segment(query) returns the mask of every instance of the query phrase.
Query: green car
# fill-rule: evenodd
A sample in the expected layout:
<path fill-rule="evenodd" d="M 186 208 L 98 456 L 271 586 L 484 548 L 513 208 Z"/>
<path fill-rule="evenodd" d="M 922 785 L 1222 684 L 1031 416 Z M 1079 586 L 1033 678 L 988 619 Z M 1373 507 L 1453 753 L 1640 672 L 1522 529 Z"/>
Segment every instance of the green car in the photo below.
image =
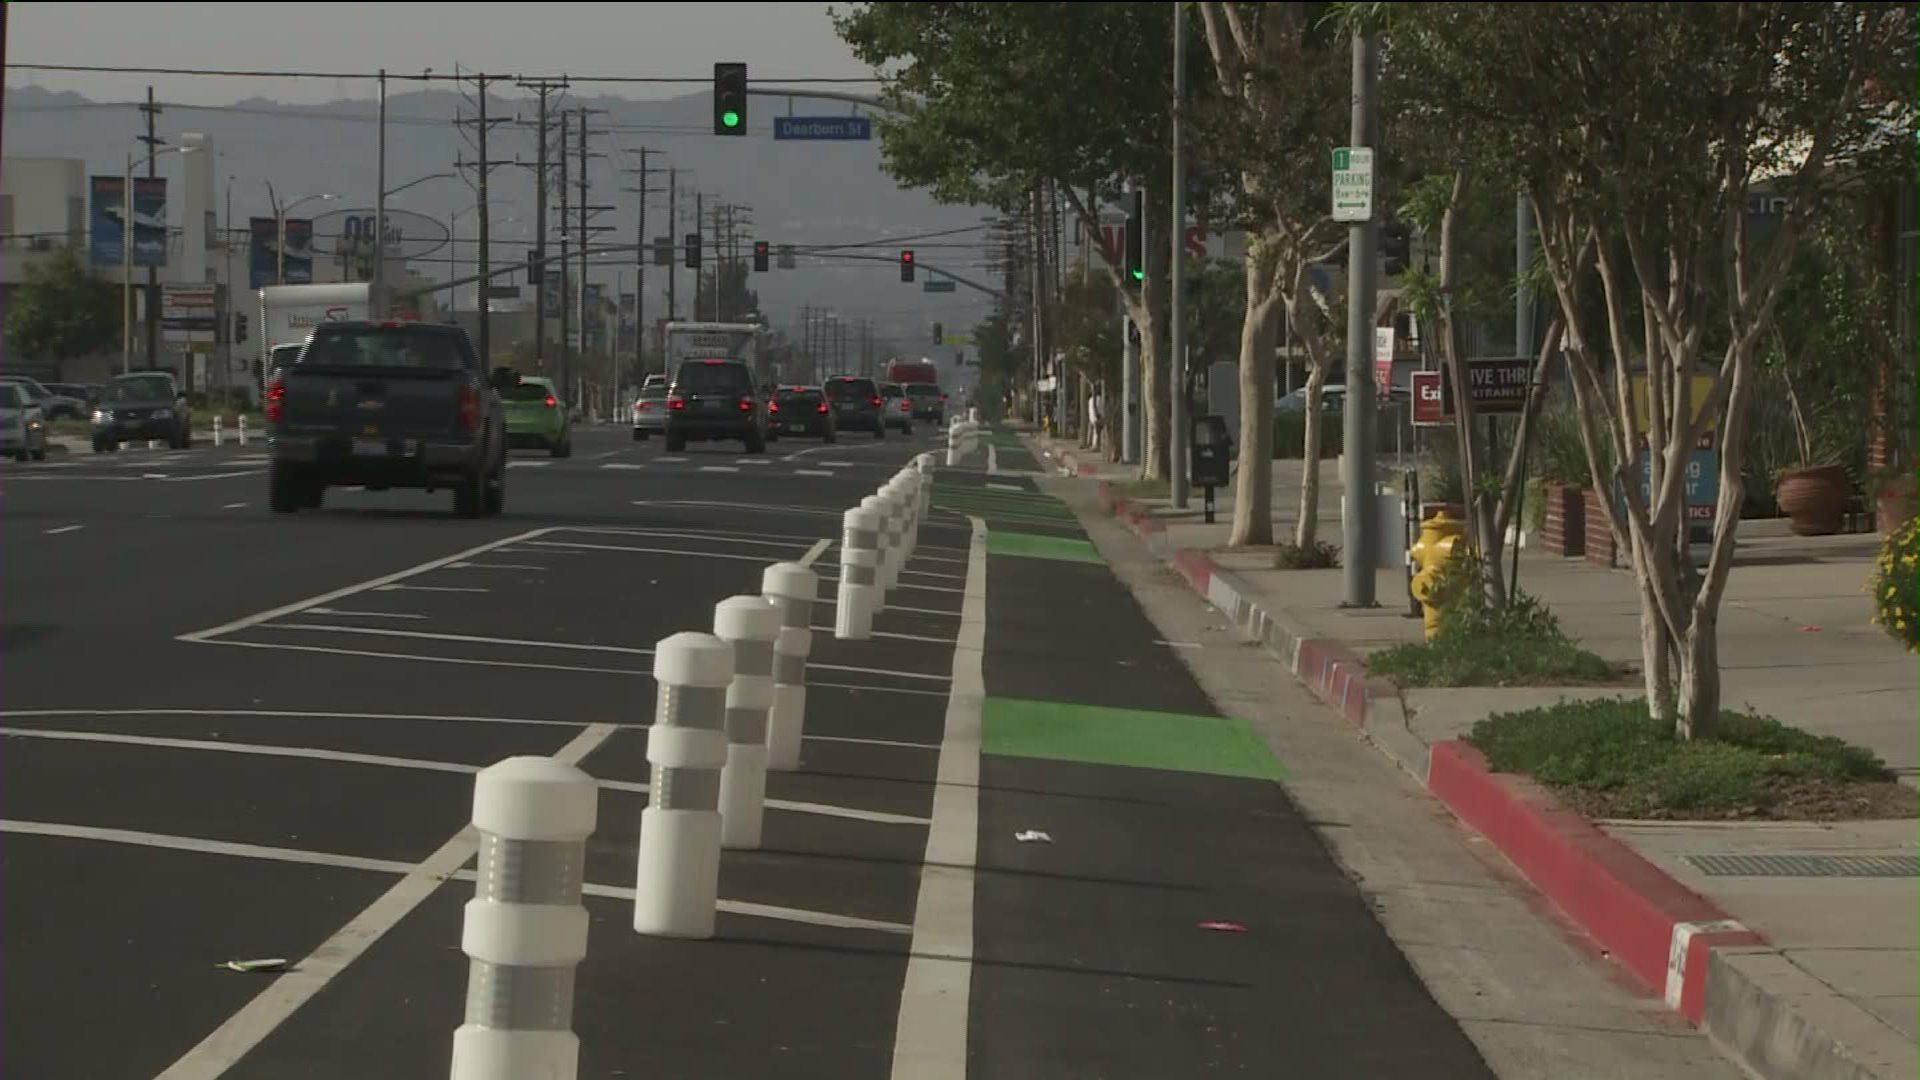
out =
<path fill-rule="evenodd" d="M 559 398 L 551 380 L 545 377 L 522 376 L 517 384 L 501 393 L 505 408 L 505 424 L 509 448 L 547 449 L 557 459 L 571 456 L 571 426 L 567 408 Z"/>

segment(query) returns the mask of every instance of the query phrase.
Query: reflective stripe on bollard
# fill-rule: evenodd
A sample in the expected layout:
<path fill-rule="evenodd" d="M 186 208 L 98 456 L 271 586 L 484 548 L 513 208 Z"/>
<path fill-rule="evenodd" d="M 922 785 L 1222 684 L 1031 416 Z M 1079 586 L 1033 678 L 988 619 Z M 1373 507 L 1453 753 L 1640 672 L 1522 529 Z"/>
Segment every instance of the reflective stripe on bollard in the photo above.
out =
<path fill-rule="evenodd" d="M 215 448 L 219 448 L 223 446 L 223 440 L 222 417 L 216 414 L 212 419 L 212 443 Z"/>
<path fill-rule="evenodd" d="M 817 601 L 819 578 L 812 570 L 795 563 L 777 563 L 763 571 L 762 592 L 781 609 L 781 627 L 775 643 L 773 678 L 773 704 L 769 713 L 767 739 L 769 770 L 788 771 L 799 769 L 806 708 L 805 669 L 811 646 L 813 609 Z"/>
<path fill-rule="evenodd" d="M 878 597 L 879 539 L 879 518 L 863 505 L 843 514 L 843 537 L 841 549 L 841 577 L 838 585 L 834 636 L 841 640 L 865 640 L 869 638 Z"/>
<path fill-rule="evenodd" d="M 781 628 L 781 611 L 772 601 L 760 596 L 736 596 L 720 602 L 715 609 L 715 635 L 733 647 L 734 673 L 726 694 L 726 759 L 721 778 L 719 805 L 722 818 L 722 847 L 752 851 L 761 845 L 766 787 L 768 715 L 773 703 L 774 644 Z"/>
<path fill-rule="evenodd" d="M 545 757 L 525 756 L 506 759 L 480 772 L 475 785 L 472 823 L 479 836 L 475 898 L 466 904 L 461 948 L 471 960 L 464 1021 L 453 1036 L 451 1080 L 517 1080 L 526 1076 L 570 1080 L 577 1075 L 579 1043 L 571 1028 L 576 967 L 586 954 L 589 918 L 581 903 L 585 842 L 597 824 L 598 789 L 593 779 L 577 768 Z"/>
<path fill-rule="evenodd" d="M 652 673 L 658 685 L 656 712 L 648 735 L 647 756 L 651 768 L 649 804 L 641 819 L 633 926 L 639 933 L 682 938 L 707 938 L 713 935 L 716 913 L 722 825 L 719 807 L 721 772 L 727 759 L 726 704 L 735 666 L 733 647 L 715 636 L 684 631 L 661 640 L 656 647 Z"/>
<path fill-rule="evenodd" d="M 893 500 L 886 495 L 883 491 L 863 499 L 862 506 L 875 514 L 880 523 L 875 602 L 874 609 L 876 614 L 887 607 L 887 592 L 893 588 L 898 568 L 897 564 L 899 548 L 898 510 Z"/>

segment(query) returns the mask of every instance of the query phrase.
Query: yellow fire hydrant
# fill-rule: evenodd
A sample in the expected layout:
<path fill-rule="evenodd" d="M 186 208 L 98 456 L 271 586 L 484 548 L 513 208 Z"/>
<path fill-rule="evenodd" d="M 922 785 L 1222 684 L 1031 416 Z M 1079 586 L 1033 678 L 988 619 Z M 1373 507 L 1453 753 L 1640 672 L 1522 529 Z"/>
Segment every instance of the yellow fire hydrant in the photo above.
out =
<path fill-rule="evenodd" d="M 1438 633 L 1441 610 L 1432 600 L 1434 585 L 1441 569 L 1450 560 L 1455 545 L 1463 536 L 1463 523 L 1440 511 L 1423 523 L 1420 536 L 1408 554 L 1418 568 L 1410 583 L 1413 597 L 1422 604 L 1425 637 L 1431 641 Z"/>

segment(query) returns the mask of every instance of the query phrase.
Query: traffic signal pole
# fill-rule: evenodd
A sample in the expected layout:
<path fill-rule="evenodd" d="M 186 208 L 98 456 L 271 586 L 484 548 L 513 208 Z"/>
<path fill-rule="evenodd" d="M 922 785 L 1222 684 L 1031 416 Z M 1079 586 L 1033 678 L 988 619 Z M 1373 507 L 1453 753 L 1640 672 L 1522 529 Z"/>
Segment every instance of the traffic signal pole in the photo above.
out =
<path fill-rule="evenodd" d="M 1175 0 L 1174 9 L 1173 47 L 1172 176 L 1172 225 L 1168 241 L 1171 253 L 1170 308 L 1172 387 L 1172 427 L 1170 443 L 1170 505 L 1177 510 L 1187 509 L 1189 499 L 1188 432 L 1190 426 L 1187 361 L 1185 353 L 1184 297 L 1184 259 L 1186 174 L 1183 138 L 1185 93 L 1186 89 L 1185 4 Z"/>
<path fill-rule="evenodd" d="M 1347 362 L 1342 461 L 1344 574 L 1345 588 L 1342 608 L 1377 608 L 1375 568 L 1379 526 L 1375 479 L 1377 440 L 1375 436 L 1376 396 L 1372 359 L 1377 287 L 1377 225 L 1371 213 L 1367 220 L 1353 223 L 1349 228 Z M 1350 146 L 1374 148 L 1376 127 L 1375 96 L 1378 55 L 1377 37 L 1356 34 L 1352 47 L 1352 100 Z"/>

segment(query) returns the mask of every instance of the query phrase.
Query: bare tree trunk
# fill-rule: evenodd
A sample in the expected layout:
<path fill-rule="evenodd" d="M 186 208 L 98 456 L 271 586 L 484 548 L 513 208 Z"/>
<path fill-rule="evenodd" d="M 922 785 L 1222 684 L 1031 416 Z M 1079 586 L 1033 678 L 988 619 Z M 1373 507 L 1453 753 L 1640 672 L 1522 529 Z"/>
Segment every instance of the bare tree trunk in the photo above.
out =
<path fill-rule="evenodd" d="M 1296 547 L 1309 550 L 1317 542 L 1318 508 L 1320 489 L 1322 394 L 1327 378 L 1325 364 L 1316 363 L 1310 368 L 1306 389 L 1301 499 L 1294 540 Z"/>
<path fill-rule="evenodd" d="M 1678 693 L 1675 712 L 1676 736 L 1683 741 L 1713 735 L 1721 709 L 1721 684 L 1717 647 L 1717 607 L 1708 605 L 1695 605 L 1693 616 L 1679 651 Z"/>
<path fill-rule="evenodd" d="M 1660 612 L 1653 585 L 1646 575 L 1636 570 L 1637 594 L 1639 598 L 1643 680 L 1651 714 L 1657 718 L 1665 716 L 1676 699 L 1672 667 L 1673 643 Z"/>
<path fill-rule="evenodd" d="M 1272 519 L 1273 416 L 1278 303 L 1275 294 L 1275 261 L 1265 252 L 1250 252 L 1247 259 L 1246 295 L 1247 305 L 1243 322 L 1238 372 L 1240 412 L 1238 439 L 1239 467 L 1236 479 L 1230 546 L 1272 545 L 1274 538 Z"/>

